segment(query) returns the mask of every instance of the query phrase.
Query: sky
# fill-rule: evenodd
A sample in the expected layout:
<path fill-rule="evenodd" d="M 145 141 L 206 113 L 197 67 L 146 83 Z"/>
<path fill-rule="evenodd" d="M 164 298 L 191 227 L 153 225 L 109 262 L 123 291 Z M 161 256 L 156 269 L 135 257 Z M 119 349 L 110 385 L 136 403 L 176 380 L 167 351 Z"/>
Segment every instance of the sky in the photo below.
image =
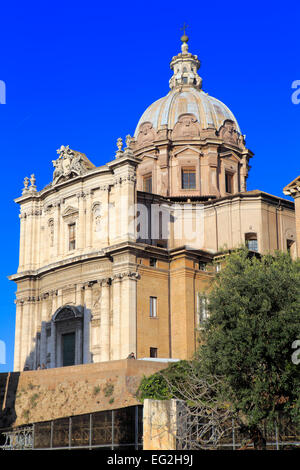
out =
<path fill-rule="evenodd" d="M 0 272 L 0 363 L 1 359 L 1 345 L 6 347 L 5 364 L 0 364 L 0 372 L 12 370 L 15 320 L 15 284 L 6 277 L 17 272 L 19 251 L 19 208 L 13 199 L 21 195 L 24 177 L 35 173 L 38 191 L 52 180 L 53 167 L 51 161 L 57 158 L 56 149 L 63 145 L 82 152 L 97 166 L 102 165 L 114 158 L 117 137 L 133 134 L 139 118 L 149 105 L 168 93 L 168 82 L 171 75 L 169 64 L 172 57 L 180 52 L 181 28 L 184 22 L 188 24 L 189 51 L 198 55 L 201 62 L 199 74 L 203 79 L 203 90 L 222 101 L 231 109 L 238 121 L 247 145 L 254 153 L 247 189 L 258 189 L 285 198 L 281 189 L 299 174 L 300 105 L 292 102 L 293 82 L 300 80 L 299 45 L 300 2 L 285 2 L 278 8 L 274 2 L 243 1 L 186 2 L 174 0 L 144 2 L 126 1 L 103 2 L 86 0 L 82 2 L 58 0 L 29 2 L 1 2 L 0 11 L 0 136 L 2 228 L 0 232 L 1 259 Z M 6 94 L 5 105 L 1 91 L 5 83 Z"/>

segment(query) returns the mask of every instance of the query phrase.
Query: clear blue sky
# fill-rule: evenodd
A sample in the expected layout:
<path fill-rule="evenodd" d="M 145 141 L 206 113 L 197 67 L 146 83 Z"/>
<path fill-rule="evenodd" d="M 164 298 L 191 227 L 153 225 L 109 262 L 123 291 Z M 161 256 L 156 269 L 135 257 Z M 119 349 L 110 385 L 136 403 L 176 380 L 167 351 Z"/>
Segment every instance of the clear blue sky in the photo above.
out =
<path fill-rule="evenodd" d="M 259 189 L 283 197 L 282 188 L 299 174 L 300 105 L 291 102 L 291 85 L 294 80 L 300 80 L 299 49 L 299 2 L 285 2 L 277 6 L 274 2 L 242 1 L 189 2 L 176 0 L 139 2 L 61 1 L 53 0 L 41 2 L 2 2 L 0 10 L 0 80 L 6 81 L 7 103 L 0 106 L 0 135 L 2 226 L 0 233 L 2 252 L 0 279 L 1 300 L 0 309 L 0 340 L 5 341 L 7 348 L 7 363 L 0 366 L 0 371 L 12 370 L 15 314 L 14 301 L 16 286 L 7 280 L 8 275 L 16 272 L 18 264 L 19 221 L 18 208 L 13 199 L 21 194 L 24 177 L 36 173 L 38 190 L 51 181 L 53 168 L 51 160 L 56 158 L 56 149 L 63 144 L 85 153 L 98 166 L 114 158 L 116 138 L 133 133 L 139 118 L 147 106 L 167 93 L 170 75 L 169 62 L 180 50 L 180 28 L 183 22 L 188 22 L 189 47 L 191 52 L 198 55 L 202 63 L 200 73 L 203 79 L 203 89 L 228 105 L 235 115 L 246 138 L 247 146 L 255 153 L 247 189 Z"/>

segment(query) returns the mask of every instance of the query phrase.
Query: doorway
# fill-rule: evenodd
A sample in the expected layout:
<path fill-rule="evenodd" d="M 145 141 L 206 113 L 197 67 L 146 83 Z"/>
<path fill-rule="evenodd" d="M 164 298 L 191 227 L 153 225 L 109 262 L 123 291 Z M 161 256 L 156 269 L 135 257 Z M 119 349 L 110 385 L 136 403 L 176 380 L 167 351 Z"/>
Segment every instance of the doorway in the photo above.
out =
<path fill-rule="evenodd" d="M 70 366 L 75 365 L 75 332 L 70 333 L 62 334 L 62 358 L 63 366 Z"/>

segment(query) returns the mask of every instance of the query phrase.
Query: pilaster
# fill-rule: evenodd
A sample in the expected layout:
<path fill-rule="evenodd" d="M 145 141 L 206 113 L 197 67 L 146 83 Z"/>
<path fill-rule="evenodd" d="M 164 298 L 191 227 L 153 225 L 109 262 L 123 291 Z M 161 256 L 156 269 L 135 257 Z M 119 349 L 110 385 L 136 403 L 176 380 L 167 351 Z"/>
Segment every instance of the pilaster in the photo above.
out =
<path fill-rule="evenodd" d="M 101 361 L 106 361 L 110 360 L 110 293 L 111 279 L 107 278 L 100 281 L 102 289 L 101 302 L 101 307 L 100 330 L 100 342 L 101 354 L 100 352 Z"/>

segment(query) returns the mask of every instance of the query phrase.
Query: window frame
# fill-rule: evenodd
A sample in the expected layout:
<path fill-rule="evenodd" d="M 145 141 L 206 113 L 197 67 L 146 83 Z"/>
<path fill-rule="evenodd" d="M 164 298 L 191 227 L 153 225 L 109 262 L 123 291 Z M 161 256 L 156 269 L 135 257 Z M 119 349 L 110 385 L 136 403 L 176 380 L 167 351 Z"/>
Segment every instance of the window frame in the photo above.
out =
<path fill-rule="evenodd" d="M 153 177 L 152 173 L 150 173 L 143 176 L 143 191 L 145 192 L 152 193 L 153 191 Z M 147 186 L 149 181 L 150 181 L 150 191 L 149 188 Z"/>
<path fill-rule="evenodd" d="M 233 194 L 234 192 L 234 173 L 231 172 L 227 170 L 225 170 L 225 192 L 228 194 Z M 229 181 L 229 186 L 228 184 Z M 229 189 L 231 190 L 228 190 Z"/>
<path fill-rule="evenodd" d="M 181 167 L 181 189 L 184 190 L 196 190 L 197 188 L 196 173 L 196 169 L 193 165 L 193 167 Z M 194 185 L 195 186 L 191 187 L 190 179 L 190 175 L 194 175 Z M 187 187 L 185 187 L 184 178 L 185 175 L 188 175 L 188 183 Z"/>
<path fill-rule="evenodd" d="M 247 232 L 249 233 L 245 233 L 245 244 L 249 251 L 255 252 L 257 253 L 259 252 L 258 237 L 257 233 L 253 232 Z M 256 243 L 256 249 L 250 248 L 249 246 L 249 242 L 253 242 L 255 241 Z"/>
<path fill-rule="evenodd" d="M 158 358 L 158 348 L 156 347 L 150 347 L 149 356 L 151 358 Z M 154 355 L 151 354 L 154 353 Z"/>
<path fill-rule="evenodd" d="M 157 310 L 157 297 L 155 296 L 150 296 L 149 303 L 149 314 L 150 318 L 156 318 L 158 317 Z"/>
<path fill-rule="evenodd" d="M 68 246 L 69 250 L 67 251 L 74 251 L 76 248 L 76 222 L 72 222 L 68 224 Z M 72 227 L 72 231 L 71 233 L 71 229 Z M 73 245 L 74 243 L 74 247 Z"/>

